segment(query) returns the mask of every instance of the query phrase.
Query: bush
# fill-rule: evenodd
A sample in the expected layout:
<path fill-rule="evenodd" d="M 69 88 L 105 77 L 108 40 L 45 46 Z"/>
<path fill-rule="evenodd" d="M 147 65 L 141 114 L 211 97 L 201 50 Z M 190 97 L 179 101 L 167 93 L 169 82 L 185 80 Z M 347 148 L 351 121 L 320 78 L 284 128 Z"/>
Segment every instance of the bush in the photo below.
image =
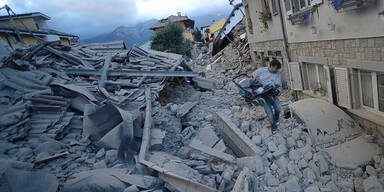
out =
<path fill-rule="evenodd" d="M 192 47 L 191 43 L 192 42 L 188 40 L 183 38 L 183 28 L 177 24 L 173 23 L 169 23 L 163 28 L 155 32 L 157 33 L 152 37 L 151 48 L 151 49 L 159 51 L 165 51 L 175 49 L 177 54 L 180 54 L 190 56 L 190 51 Z"/>
<path fill-rule="evenodd" d="M 194 35 L 194 40 L 198 42 L 203 42 L 203 37 L 202 39 L 203 36 L 201 32 L 198 28 L 195 28 Z"/>

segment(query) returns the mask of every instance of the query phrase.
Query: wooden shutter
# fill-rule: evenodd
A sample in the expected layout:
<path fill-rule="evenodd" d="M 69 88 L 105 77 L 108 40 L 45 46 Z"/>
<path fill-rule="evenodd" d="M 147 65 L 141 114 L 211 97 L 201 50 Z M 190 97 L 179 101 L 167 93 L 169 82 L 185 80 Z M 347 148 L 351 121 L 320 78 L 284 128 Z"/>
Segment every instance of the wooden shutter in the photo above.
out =
<path fill-rule="evenodd" d="M 335 67 L 334 71 L 335 81 L 336 94 L 337 102 L 338 105 L 345 108 L 350 109 L 352 108 L 352 101 L 350 83 L 350 79 L 349 75 L 350 75 L 348 68 L 345 68 Z"/>
<path fill-rule="evenodd" d="M 291 89 L 294 90 L 303 90 L 302 76 L 301 73 L 300 64 L 297 62 L 291 62 L 289 63 L 288 64 L 289 76 L 291 85 Z"/>
<path fill-rule="evenodd" d="M 324 66 L 326 80 L 327 84 L 327 93 L 328 99 L 330 103 L 334 104 L 333 95 L 332 86 L 331 77 L 331 73 L 330 69 L 328 65 L 324 65 L 323 68 Z"/>

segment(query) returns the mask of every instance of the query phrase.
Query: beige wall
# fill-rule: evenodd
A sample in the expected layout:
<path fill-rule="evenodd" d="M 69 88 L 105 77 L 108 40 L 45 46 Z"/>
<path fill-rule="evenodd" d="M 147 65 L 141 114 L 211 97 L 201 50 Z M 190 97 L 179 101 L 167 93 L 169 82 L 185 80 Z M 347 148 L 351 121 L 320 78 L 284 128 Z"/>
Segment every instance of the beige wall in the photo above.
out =
<path fill-rule="evenodd" d="M 273 15 L 271 19 L 268 22 L 268 29 L 264 29 L 263 24 L 259 21 L 260 11 L 263 11 L 262 0 L 243 0 L 244 5 L 246 6 L 248 5 L 249 12 L 253 27 L 253 34 L 251 34 L 247 26 L 247 31 L 248 39 L 249 43 L 260 42 L 262 42 L 274 40 L 279 40 L 283 39 L 283 37 L 280 20 L 279 15 Z M 270 11 L 272 12 L 271 8 L 271 4 L 270 7 Z M 270 3 L 270 0 L 267 1 Z"/>
<path fill-rule="evenodd" d="M 335 9 L 329 3 L 327 0 L 323 0 L 323 3 L 318 7 L 318 11 L 316 11 L 308 18 L 308 22 L 304 25 L 293 25 L 286 19 L 286 23 L 289 43 L 324 40 L 366 38 L 384 36 L 384 16 L 379 16 L 378 13 L 384 10 L 384 1 L 380 0 L 376 0 L 376 3 L 360 9 L 337 13 Z M 335 31 L 331 31 L 327 28 L 329 23 L 335 24 Z M 316 29 L 318 34 L 312 34 L 311 29 L 313 25 Z M 285 11 L 285 4 L 282 2 L 282 9 Z M 285 12 L 284 16 L 286 16 Z"/>

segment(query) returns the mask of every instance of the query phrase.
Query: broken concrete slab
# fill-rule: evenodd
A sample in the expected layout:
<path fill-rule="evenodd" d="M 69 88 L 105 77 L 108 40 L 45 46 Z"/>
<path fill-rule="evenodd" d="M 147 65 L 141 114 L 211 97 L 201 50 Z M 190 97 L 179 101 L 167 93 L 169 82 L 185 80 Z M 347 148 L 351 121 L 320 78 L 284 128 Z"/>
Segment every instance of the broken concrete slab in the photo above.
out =
<path fill-rule="evenodd" d="M 336 106 L 328 102 L 321 99 L 309 98 L 311 99 L 304 99 L 293 103 L 289 105 L 292 112 L 301 120 L 302 120 L 309 129 L 309 131 L 315 141 L 319 144 L 324 144 L 329 145 L 336 144 L 343 141 L 344 139 L 354 137 L 358 135 L 362 134 L 363 131 L 359 125 L 346 113 Z"/>
<path fill-rule="evenodd" d="M 199 103 L 196 101 L 194 102 L 187 102 L 180 106 L 178 108 L 176 115 L 176 117 L 180 118 L 184 116 L 194 107 Z"/>
<path fill-rule="evenodd" d="M 226 143 L 227 143 L 237 156 L 241 157 L 246 156 L 253 156 L 261 153 L 261 150 L 230 120 L 225 114 L 221 112 L 217 112 L 215 115 L 216 117 L 216 121 L 217 123 L 222 136 Z"/>
<path fill-rule="evenodd" d="M 215 150 L 223 152 L 226 151 L 227 148 L 225 144 L 223 139 L 222 139 L 217 143 L 215 144 L 217 145 L 214 145 L 213 149 L 215 149 Z"/>
<path fill-rule="evenodd" d="M 239 166 L 241 168 L 247 168 L 252 171 L 254 171 L 257 175 L 261 175 L 265 173 L 263 160 L 262 159 L 259 155 L 254 155 L 256 156 L 251 156 L 239 158 L 237 160 L 237 166 Z"/>
<path fill-rule="evenodd" d="M 23 162 L 10 159 L 8 159 L 0 158 L 0 175 L 1 175 L 9 168 L 13 168 L 21 170 L 25 170 L 27 171 L 32 170 L 32 169 L 34 165 L 30 163 Z"/>
<path fill-rule="evenodd" d="M 377 148 L 378 148 L 377 144 L 371 143 L 367 143 L 363 135 L 359 137 L 350 141 L 343 143 L 339 145 L 324 149 L 328 152 L 331 157 L 331 161 L 335 164 L 335 166 L 352 170 L 371 161 L 373 156 L 376 155 Z"/>
<path fill-rule="evenodd" d="M 56 192 L 59 184 L 55 176 L 51 174 L 40 172 L 33 172 L 21 170 L 10 168 L 8 168 L 4 173 L 7 182 L 9 187 L 12 192 L 38 191 L 45 192 Z"/>
<path fill-rule="evenodd" d="M 234 163 L 236 158 L 231 155 L 220 151 L 218 151 L 205 145 L 201 143 L 202 142 L 196 139 L 193 139 L 189 146 L 192 148 L 210 156 L 217 158 L 230 163 Z"/>
<path fill-rule="evenodd" d="M 198 134 L 198 138 L 202 143 L 208 147 L 213 147 L 219 140 L 219 139 L 216 134 L 212 128 L 213 127 L 209 125 L 202 128 L 200 129 Z"/>
<path fill-rule="evenodd" d="M 192 78 L 192 79 L 196 86 L 200 87 L 201 89 L 208 90 L 212 90 L 216 89 L 216 82 L 213 80 L 206 79 L 198 77 L 196 77 Z"/>

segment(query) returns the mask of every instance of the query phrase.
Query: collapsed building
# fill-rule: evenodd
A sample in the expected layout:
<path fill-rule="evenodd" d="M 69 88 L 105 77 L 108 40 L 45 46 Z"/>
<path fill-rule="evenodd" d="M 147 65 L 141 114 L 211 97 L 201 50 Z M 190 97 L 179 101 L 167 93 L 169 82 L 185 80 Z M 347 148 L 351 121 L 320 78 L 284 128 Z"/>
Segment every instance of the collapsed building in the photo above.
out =
<path fill-rule="evenodd" d="M 321 99 L 304 99 L 296 102 L 288 89 L 280 97 L 284 113 L 277 133 L 272 135 L 263 107 L 252 105 L 241 96 L 232 81 L 239 75 L 244 73 L 249 75 L 259 66 L 253 65 L 252 46 L 249 39 L 241 37 L 246 26 L 244 21 L 228 28 L 232 39 L 213 56 L 211 51 L 201 50 L 196 59 L 189 59 L 177 54 L 166 53 L 135 47 L 127 50 L 123 42 L 63 45 L 58 42 L 44 42 L 27 49 L 19 49 L 0 62 L 0 191 L 146 191 L 185 191 L 189 192 L 246 191 L 383 191 L 384 155 L 375 135 L 367 133 L 357 122 L 341 109 Z M 226 39 L 225 34 L 219 38 Z"/>

